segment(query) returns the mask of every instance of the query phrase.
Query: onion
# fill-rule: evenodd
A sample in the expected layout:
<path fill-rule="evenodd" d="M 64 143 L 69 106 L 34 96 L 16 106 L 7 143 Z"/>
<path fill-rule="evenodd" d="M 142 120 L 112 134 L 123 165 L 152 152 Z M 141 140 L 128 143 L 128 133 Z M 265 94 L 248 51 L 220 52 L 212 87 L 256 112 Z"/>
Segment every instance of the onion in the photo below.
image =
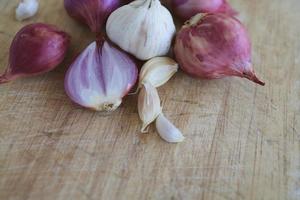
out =
<path fill-rule="evenodd" d="M 122 101 L 122 98 L 127 95 L 130 90 L 134 85 L 137 79 L 138 70 L 135 64 L 128 55 L 112 46 L 108 42 L 103 39 L 100 39 L 92 43 L 79 55 L 70 67 L 65 78 L 65 89 L 67 94 L 71 99 L 74 102 L 84 107 L 99 111 L 112 111 L 119 107 Z"/>
<path fill-rule="evenodd" d="M 178 62 L 182 70 L 195 77 L 201 78 L 212 79 L 221 78 L 227 76 L 236 76 L 249 79 L 250 80 L 261 85 L 265 83 L 258 79 L 254 72 L 251 62 L 251 44 L 247 33 L 243 25 L 236 19 L 227 15 L 221 14 L 205 14 L 207 15 L 198 14 L 185 24 L 176 36 L 174 51 Z"/>
<path fill-rule="evenodd" d="M 63 60 L 65 56 L 70 43 L 70 36 L 66 33 L 57 29 L 56 26 L 39 23 L 31 24 L 24 27 L 18 32 L 14 38 L 10 48 L 9 57 L 9 63 L 7 68 L 3 75 L 0 76 L 0 84 L 11 81 L 19 77 L 30 76 L 44 73 L 49 71 L 53 69 L 59 65 Z"/>
<path fill-rule="evenodd" d="M 88 25 L 92 32 L 96 32 L 97 33 L 101 32 L 101 29 L 107 18 L 110 14 L 112 12 L 117 8 L 120 6 L 120 0 L 64 0 L 64 5 L 66 10 L 71 17 L 75 19 L 84 24 Z"/>
<path fill-rule="evenodd" d="M 171 3 L 172 7 L 176 14 L 178 16 L 184 20 L 188 20 L 189 19 L 193 16 L 199 13 L 224 13 L 228 15 L 232 15 L 233 16 L 237 14 L 237 12 L 233 9 L 232 8 L 227 1 L 228 0 L 171 0 Z"/>

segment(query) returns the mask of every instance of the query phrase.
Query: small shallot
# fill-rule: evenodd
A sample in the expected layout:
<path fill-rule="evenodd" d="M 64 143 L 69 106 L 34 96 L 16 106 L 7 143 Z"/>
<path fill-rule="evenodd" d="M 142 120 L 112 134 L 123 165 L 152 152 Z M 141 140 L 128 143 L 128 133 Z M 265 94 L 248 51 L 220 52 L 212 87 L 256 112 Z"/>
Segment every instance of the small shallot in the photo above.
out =
<path fill-rule="evenodd" d="M 177 60 L 182 70 L 195 77 L 210 79 L 215 79 L 230 76 L 236 76 L 248 79 L 260 85 L 266 84 L 256 76 L 252 67 L 251 58 L 251 43 L 247 31 L 240 21 L 230 16 L 222 14 L 198 14 L 186 23 L 177 34 L 174 50 Z"/>
<path fill-rule="evenodd" d="M 232 15 L 233 16 L 237 14 L 237 13 L 230 5 L 227 1 L 228 0 L 171 0 L 172 7 L 176 14 L 184 20 L 188 20 L 189 19 L 193 16 L 199 13 L 224 13 L 228 15 Z"/>
<path fill-rule="evenodd" d="M 68 96 L 76 103 L 84 107 L 99 111 L 112 111 L 118 108 L 122 101 L 122 98 L 128 94 L 128 93 L 134 85 L 137 79 L 138 71 L 136 65 L 128 55 L 114 47 L 103 39 L 96 40 L 98 41 L 93 42 L 79 55 L 71 65 L 65 77 L 65 89 Z"/>
<path fill-rule="evenodd" d="M 70 43 L 70 36 L 66 33 L 60 30 L 56 27 L 52 25 L 45 24 L 39 23 L 31 24 L 24 27 L 17 33 L 12 42 L 9 53 L 9 63 L 7 68 L 4 74 L 0 75 L 0 84 L 11 81 L 19 77 L 31 76 L 45 73 L 53 69 L 59 65 L 63 60 L 65 56 Z"/>
<path fill-rule="evenodd" d="M 84 24 L 88 25 L 92 32 L 96 32 L 96 33 L 100 32 L 102 27 L 106 21 L 107 17 L 117 8 L 120 6 L 120 0 L 64 0 L 64 5 L 66 10 L 71 17 L 75 19 Z"/>

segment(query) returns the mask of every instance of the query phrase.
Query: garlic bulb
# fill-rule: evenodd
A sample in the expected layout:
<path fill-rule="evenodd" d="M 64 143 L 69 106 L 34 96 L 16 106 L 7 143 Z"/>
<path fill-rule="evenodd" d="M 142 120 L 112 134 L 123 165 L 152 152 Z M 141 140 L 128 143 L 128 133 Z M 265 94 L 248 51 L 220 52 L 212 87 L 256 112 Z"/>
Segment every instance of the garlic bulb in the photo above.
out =
<path fill-rule="evenodd" d="M 114 11 L 109 17 L 106 26 L 107 35 L 111 40 L 124 50 L 132 54 L 139 59 L 146 60 L 158 56 L 166 55 L 170 48 L 172 40 L 176 30 L 171 13 L 163 6 L 162 6 L 159 0 L 136 0 L 129 4 L 121 7 Z"/>
<path fill-rule="evenodd" d="M 185 138 L 182 134 L 162 113 L 157 117 L 156 122 L 156 127 L 159 134 L 164 140 L 170 143 L 177 143 L 182 142 Z"/>
<path fill-rule="evenodd" d="M 143 85 L 142 89 L 139 94 L 138 101 L 138 111 L 140 118 L 141 119 L 143 123 L 141 131 L 142 133 L 148 132 L 147 128 L 158 116 L 161 112 L 160 99 L 157 91 L 155 87 L 150 84 L 151 83 L 145 82 L 147 83 L 143 83 Z"/>
<path fill-rule="evenodd" d="M 24 20 L 33 16 L 37 13 L 39 5 L 37 0 L 21 0 L 21 1 L 18 6 L 16 10 L 16 19 L 20 21 Z"/>
<path fill-rule="evenodd" d="M 167 82 L 178 70 L 178 65 L 173 59 L 166 57 L 155 57 L 157 58 L 153 58 L 144 64 L 140 72 L 139 81 L 139 88 L 141 87 L 143 82 L 148 82 L 152 84 L 156 88 L 161 86 Z"/>

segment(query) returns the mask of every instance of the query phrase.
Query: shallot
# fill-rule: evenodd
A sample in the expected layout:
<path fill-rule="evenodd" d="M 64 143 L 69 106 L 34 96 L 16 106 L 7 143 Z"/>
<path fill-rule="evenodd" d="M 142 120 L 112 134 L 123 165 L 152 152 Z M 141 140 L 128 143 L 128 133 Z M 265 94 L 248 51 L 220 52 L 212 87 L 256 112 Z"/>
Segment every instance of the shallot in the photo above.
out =
<path fill-rule="evenodd" d="M 178 16 L 184 20 L 188 20 L 189 19 L 193 16 L 199 13 L 224 13 L 228 15 L 232 15 L 233 16 L 237 14 L 237 13 L 230 5 L 227 1 L 228 0 L 171 0 L 172 7 L 174 11 Z"/>
<path fill-rule="evenodd" d="M 134 85 L 137 79 L 138 70 L 135 64 L 127 54 L 119 50 L 101 38 L 96 41 L 91 43 L 75 60 L 71 65 L 65 77 L 65 89 L 68 96 L 76 103 L 84 107 L 99 111 L 112 111 L 119 107 L 122 101 L 122 98 L 127 95 L 130 90 Z"/>
<path fill-rule="evenodd" d="M 250 80 L 261 85 L 265 84 L 256 76 L 252 67 L 251 56 L 251 43 L 247 31 L 240 21 L 230 16 L 223 14 L 198 14 L 185 24 L 177 35 L 174 50 L 177 60 L 182 70 L 195 77 L 201 78 L 212 79 L 220 78 L 228 76 L 236 76 L 249 79 Z"/>
<path fill-rule="evenodd" d="M 97 33 L 101 31 L 103 25 L 106 21 L 107 17 L 117 8 L 120 6 L 120 0 L 64 0 L 64 5 L 66 10 L 71 17 L 75 19 L 84 24 L 88 25 L 92 32 L 96 32 Z"/>
<path fill-rule="evenodd" d="M 9 53 L 9 63 L 7 68 L 5 72 L 0 77 L 0 84 L 11 81 L 19 77 L 31 76 L 41 74 L 49 71 L 53 69 L 59 65 L 63 60 L 65 56 L 70 43 L 70 36 L 66 33 L 60 30 L 56 27 L 52 25 L 45 24 L 39 23 L 34 23 L 36 24 L 31 24 L 24 27 L 17 33 L 12 42 Z"/>

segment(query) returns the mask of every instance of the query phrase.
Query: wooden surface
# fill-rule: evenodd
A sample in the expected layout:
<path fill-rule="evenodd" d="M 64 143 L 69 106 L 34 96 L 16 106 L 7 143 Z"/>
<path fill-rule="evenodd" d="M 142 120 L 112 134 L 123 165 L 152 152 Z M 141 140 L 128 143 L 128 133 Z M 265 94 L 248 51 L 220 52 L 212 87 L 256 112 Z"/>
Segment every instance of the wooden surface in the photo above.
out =
<path fill-rule="evenodd" d="M 14 10 L 17 0 L 0 0 L 0 70 L 4 71 L 7 62 L 9 45 L 14 35 L 23 25 L 33 22 L 45 22 L 58 25 L 72 35 L 72 47 L 65 62 L 54 71 L 45 75 L 16 81 L 12 83 L 0 86 L 0 200 L 63 200 L 70 199 L 95 200 L 102 199 L 106 200 L 123 199 L 137 200 L 148 199 L 174 200 L 181 199 L 210 199 L 223 200 L 227 199 L 266 200 L 300 199 L 300 15 L 300 0 L 231 0 L 233 6 L 241 12 L 240 18 L 247 26 L 253 40 L 253 61 L 257 72 L 266 82 L 266 87 L 260 87 L 240 78 L 228 78 L 214 81 L 194 80 L 180 73 L 165 86 L 159 89 L 165 113 L 185 134 L 186 142 L 176 145 L 167 144 L 158 137 L 153 127 L 148 135 L 139 134 L 140 124 L 137 113 L 136 96 L 129 96 L 119 110 L 112 113 L 98 113 L 83 109 L 71 103 L 64 92 L 63 85 L 64 74 L 73 56 L 86 46 L 93 38 L 86 28 L 79 25 L 68 17 L 63 8 L 62 0 L 41 0 L 41 7 L 37 16 L 28 21 L 21 23 L 14 20 Z"/>

